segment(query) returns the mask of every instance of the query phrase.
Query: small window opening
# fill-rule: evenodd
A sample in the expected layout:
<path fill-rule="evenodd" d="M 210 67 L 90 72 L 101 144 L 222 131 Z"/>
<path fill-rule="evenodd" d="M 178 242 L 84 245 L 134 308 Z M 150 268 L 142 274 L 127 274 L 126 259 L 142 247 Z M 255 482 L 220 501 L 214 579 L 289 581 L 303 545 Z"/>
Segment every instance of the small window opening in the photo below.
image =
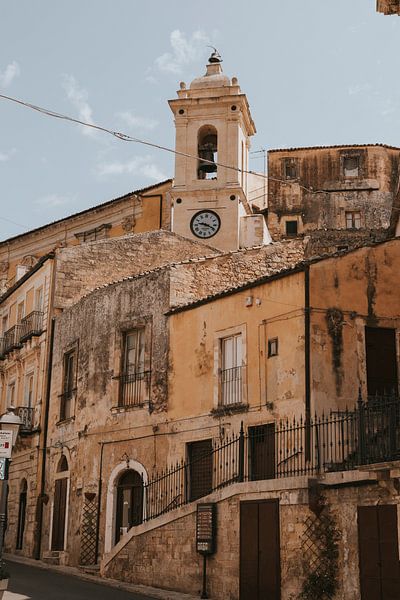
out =
<path fill-rule="evenodd" d="M 289 180 L 298 178 L 297 171 L 297 167 L 296 160 L 291 158 L 288 158 L 284 159 L 284 178 Z"/>
<path fill-rule="evenodd" d="M 296 236 L 298 233 L 298 224 L 296 220 L 289 220 L 291 221 L 286 221 L 285 225 L 286 229 L 286 235 L 289 236 Z"/>
<path fill-rule="evenodd" d="M 360 156 L 356 155 L 357 156 L 345 156 L 343 160 L 343 168 L 345 177 L 359 177 L 360 160 Z"/>
<path fill-rule="evenodd" d="M 217 179 L 217 155 L 218 149 L 217 136 L 217 132 L 215 128 L 211 126 L 205 126 L 200 129 L 198 137 L 198 154 L 199 158 L 197 171 L 198 179 Z"/>
<path fill-rule="evenodd" d="M 268 340 L 268 357 L 278 356 L 278 338 L 272 338 Z"/>
<path fill-rule="evenodd" d="M 361 227 L 361 213 L 357 211 L 349 211 L 345 213 L 346 219 L 346 229 L 360 229 Z"/>

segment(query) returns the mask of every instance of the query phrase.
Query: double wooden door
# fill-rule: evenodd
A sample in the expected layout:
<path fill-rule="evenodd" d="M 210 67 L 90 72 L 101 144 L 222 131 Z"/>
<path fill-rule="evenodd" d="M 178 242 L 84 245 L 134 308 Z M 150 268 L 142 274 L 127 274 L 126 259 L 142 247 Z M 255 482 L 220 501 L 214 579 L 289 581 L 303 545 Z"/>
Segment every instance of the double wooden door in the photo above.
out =
<path fill-rule="evenodd" d="M 358 506 L 359 559 L 360 576 L 361 600 L 400 600 L 400 578 L 397 511 L 397 505 Z"/>
<path fill-rule="evenodd" d="M 259 501 L 241 502 L 240 507 L 240 600 L 280 600 L 280 544 L 279 521 L 279 500 Z"/>

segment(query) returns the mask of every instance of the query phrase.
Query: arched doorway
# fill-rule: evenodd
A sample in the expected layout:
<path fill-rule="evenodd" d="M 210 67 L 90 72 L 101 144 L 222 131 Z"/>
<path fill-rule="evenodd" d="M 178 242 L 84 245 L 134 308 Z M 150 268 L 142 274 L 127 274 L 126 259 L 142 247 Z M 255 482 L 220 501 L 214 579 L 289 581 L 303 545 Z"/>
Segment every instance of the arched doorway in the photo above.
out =
<path fill-rule="evenodd" d="M 141 475 L 135 470 L 129 469 L 122 474 L 119 479 L 117 485 L 116 511 L 115 532 L 115 542 L 117 544 L 122 534 L 127 532 L 132 526 L 139 525 L 143 520 L 143 480 Z"/>
<path fill-rule="evenodd" d="M 64 550 L 65 544 L 65 536 L 67 509 L 68 486 L 69 476 L 69 469 L 66 457 L 63 454 L 58 464 L 55 485 L 53 512 L 52 532 L 51 543 L 51 550 L 58 551 Z"/>
<path fill-rule="evenodd" d="M 19 503 L 18 515 L 17 530 L 16 549 L 19 550 L 23 548 L 23 542 L 25 525 L 26 517 L 27 493 L 27 483 L 26 479 L 23 479 L 20 486 Z"/>

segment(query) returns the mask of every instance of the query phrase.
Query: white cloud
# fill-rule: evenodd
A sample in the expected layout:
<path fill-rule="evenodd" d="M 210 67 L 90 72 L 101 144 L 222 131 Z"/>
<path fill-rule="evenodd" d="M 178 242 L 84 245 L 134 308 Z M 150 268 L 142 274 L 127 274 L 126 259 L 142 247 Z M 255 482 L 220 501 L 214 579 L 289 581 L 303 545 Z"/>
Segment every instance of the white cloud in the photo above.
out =
<path fill-rule="evenodd" d="M 16 152 L 16 150 L 17 149 L 13 148 L 7 152 L 0 152 L 0 162 L 5 162 L 9 160 Z"/>
<path fill-rule="evenodd" d="M 178 74 L 182 72 L 184 66 L 189 64 L 194 61 L 198 60 L 204 52 L 204 47 L 210 43 L 208 36 L 204 32 L 199 30 L 194 32 L 189 39 L 184 33 L 177 29 L 170 34 L 171 51 L 163 54 L 156 58 L 155 63 L 158 69 L 163 72 Z"/>
<path fill-rule="evenodd" d="M 15 61 L 11 62 L 13 63 L 8 64 L 4 71 L 0 71 L 0 87 L 6 88 L 9 87 L 15 78 L 20 75 L 20 69 L 19 64 Z"/>
<path fill-rule="evenodd" d="M 35 204 L 42 207 L 53 208 L 66 205 L 72 203 L 76 200 L 76 196 L 66 196 L 54 193 L 42 197 L 36 200 L 35 199 Z"/>
<path fill-rule="evenodd" d="M 121 175 L 130 174 L 141 176 L 151 180 L 158 181 L 166 179 L 166 175 L 162 172 L 149 156 L 143 157 L 136 157 L 124 162 L 119 162 L 117 161 L 98 165 L 97 170 L 98 175 L 103 176 Z"/>
<path fill-rule="evenodd" d="M 88 102 L 88 94 L 86 90 L 80 87 L 74 76 L 70 75 L 65 75 L 63 79 L 63 86 L 67 94 L 67 97 L 78 112 L 78 119 L 90 124 L 95 124 L 93 118 L 93 112 L 91 107 Z M 92 136 L 96 133 L 94 129 L 82 126 L 82 133 L 85 135 Z"/>
<path fill-rule="evenodd" d="M 140 129 L 152 130 L 158 125 L 158 121 L 147 117 L 143 117 L 135 115 L 130 111 L 122 111 L 124 112 L 119 112 L 115 115 L 119 118 L 130 127 Z"/>

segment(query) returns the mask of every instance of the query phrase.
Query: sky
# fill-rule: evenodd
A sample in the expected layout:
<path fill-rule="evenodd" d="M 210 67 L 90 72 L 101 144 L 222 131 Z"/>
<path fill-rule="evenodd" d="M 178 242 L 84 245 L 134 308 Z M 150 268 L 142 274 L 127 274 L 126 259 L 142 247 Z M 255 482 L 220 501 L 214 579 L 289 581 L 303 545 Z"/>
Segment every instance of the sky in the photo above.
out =
<path fill-rule="evenodd" d="M 0 0 L 0 94 L 11 96 L 92 123 L 173 148 L 174 144 L 174 124 L 167 100 L 175 97 L 181 80 L 189 84 L 193 78 L 203 74 L 210 51 L 208 44 L 216 46 L 222 56 L 224 73 L 238 77 L 243 92 L 247 94 L 258 132 L 252 141 L 252 150 L 317 145 L 379 143 L 400 146 L 400 17 L 377 14 L 374 0 L 203 0 L 199 2 L 183 0 L 71 0 L 60 2 L 52 0 Z M 173 176 L 174 155 L 138 144 L 125 142 L 81 126 L 48 117 L 0 98 L 0 240 L 63 217 Z M 262 154 L 253 154 L 249 168 L 262 171 Z"/>

